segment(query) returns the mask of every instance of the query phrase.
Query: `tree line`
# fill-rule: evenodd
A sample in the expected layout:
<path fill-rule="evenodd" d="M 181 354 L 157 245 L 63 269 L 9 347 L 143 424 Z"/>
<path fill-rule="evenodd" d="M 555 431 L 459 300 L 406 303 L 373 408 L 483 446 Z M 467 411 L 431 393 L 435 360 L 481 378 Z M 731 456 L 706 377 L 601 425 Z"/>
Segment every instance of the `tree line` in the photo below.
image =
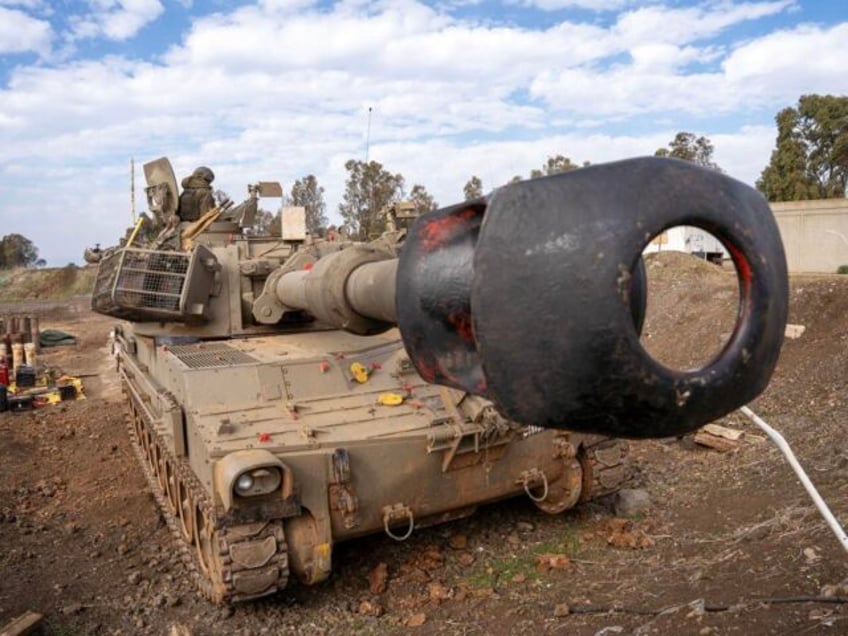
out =
<path fill-rule="evenodd" d="M 848 178 L 848 97 L 828 95 L 803 95 L 796 106 L 781 110 L 775 117 L 778 129 L 775 149 L 755 186 L 770 201 L 780 201 L 845 197 Z M 348 174 L 344 198 L 338 209 L 353 236 L 363 239 L 373 236 L 382 228 L 379 212 L 386 203 L 404 198 L 411 199 L 420 212 L 435 209 L 437 205 L 424 186 L 416 184 L 409 193 L 405 192 L 403 176 L 386 170 L 378 161 L 365 162 L 350 160 L 345 164 Z M 690 161 L 707 168 L 722 171 L 714 159 L 714 145 L 708 137 L 681 131 L 665 147 L 657 149 L 653 155 Z M 589 160 L 577 165 L 568 157 L 559 154 L 548 157 L 543 166 L 530 170 L 529 179 L 577 169 L 590 165 Z M 485 188 L 480 177 L 473 175 L 464 185 L 462 190 L 465 201 L 483 197 Z M 523 177 L 517 174 L 509 182 L 521 181 Z"/>

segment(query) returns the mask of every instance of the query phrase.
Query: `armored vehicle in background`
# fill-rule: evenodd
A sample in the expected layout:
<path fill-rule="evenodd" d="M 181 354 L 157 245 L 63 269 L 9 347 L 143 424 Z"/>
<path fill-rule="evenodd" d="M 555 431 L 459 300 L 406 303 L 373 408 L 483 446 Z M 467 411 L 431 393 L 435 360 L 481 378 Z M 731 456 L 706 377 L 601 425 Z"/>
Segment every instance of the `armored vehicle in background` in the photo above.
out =
<path fill-rule="evenodd" d="M 174 172 L 165 158 L 146 165 L 148 204 L 160 233 L 139 244 L 135 234 L 101 258 L 92 304 L 96 311 L 124 320 L 115 330 L 116 358 L 129 409 L 129 427 L 135 449 L 166 519 L 196 569 L 200 590 L 215 603 L 259 598 L 285 588 L 291 576 L 308 585 L 330 576 L 334 544 L 378 531 L 402 541 L 418 528 L 466 516 L 481 504 L 518 495 L 528 496 L 543 512 L 557 514 L 589 498 L 614 492 L 628 476 L 626 442 L 608 435 L 657 436 L 687 431 L 732 408 L 739 396 L 709 380 L 656 367 L 644 384 L 611 392 L 604 381 L 642 381 L 626 350 L 637 346 L 646 300 L 641 248 L 667 219 L 655 219 L 639 228 L 641 245 L 613 261 L 612 276 L 585 269 L 569 250 L 585 223 L 550 213 L 550 189 L 561 187 L 558 179 L 508 186 L 499 194 L 420 216 L 407 233 L 391 222 L 387 234 L 366 244 L 306 233 L 302 208 L 282 208 L 282 236 L 251 236 L 248 231 L 260 196 L 282 192 L 273 182 L 249 186 L 249 200 L 238 206 L 220 201 L 183 222 Z M 764 387 L 774 365 L 775 325 L 786 318 L 778 313 L 766 321 L 767 341 L 751 336 L 746 317 L 718 363 L 731 364 L 734 377 L 753 385 L 741 399 Z M 591 264 L 604 260 L 604 241 L 589 243 Z M 609 183 L 623 180 L 588 167 L 579 171 Z M 595 314 L 570 314 L 562 308 L 589 304 Z M 756 244 L 735 251 L 746 264 Z M 584 287 L 568 287 L 575 267 Z M 542 185 L 541 207 L 529 198 Z M 679 165 L 643 160 L 664 170 Z M 766 311 L 756 305 L 750 312 L 756 319 Z M 745 365 L 752 359 L 761 366 L 753 373 Z M 582 324 L 591 338 L 574 335 Z"/>

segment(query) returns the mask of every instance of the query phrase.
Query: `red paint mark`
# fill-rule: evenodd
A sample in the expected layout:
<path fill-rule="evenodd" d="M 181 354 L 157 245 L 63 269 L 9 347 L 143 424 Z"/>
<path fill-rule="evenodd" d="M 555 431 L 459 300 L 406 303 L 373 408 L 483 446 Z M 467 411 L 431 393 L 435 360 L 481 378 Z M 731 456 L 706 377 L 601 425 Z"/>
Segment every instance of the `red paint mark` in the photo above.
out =
<path fill-rule="evenodd" d="M 422 243 L 425 250 L 431 251 L 442 246 L 462 230 L 476 217 L 477 213 L 474 208 L 467 208 L 458 213 L 429 221 L 425 226 L 422 233 Z"/>
<path fill-rule="evenodd" d="M 307 271 L 311 271 L 314 265 L 314 262 L 309 262 L 305 264 L 304 263 L 303 270 Z"/>
<path fill-rule="evenodd" d="M 374 370 L 378 370 L 382 369 L 382 367 L 379 363 L 375 362 L 372 362 L 370 366 L 371 369 Z"/>
<path fill-rule="evenodd" d="M 732 259 L 736 268 L 744 289 L 746 294 L 750 289 L 752 281 L 752 271 L 749 261 L 739 248 L 732 244 L 728 244 L 727 246 L 731 254 Z"/>
<path fill-rule="evenodd" d="M 329 371 L 330 367 L 329 363 L 325 361 L 320 363 L 319 367 L 321 372 L 323 373 L 327 373 Z"/>
<path fill-rule="evenodd" d="M 271 436 L 269 433 L 263 432 L 264 433 L 259 433 L 258 440 L 259 438 L 259 442 L 266 443 L 271 442 Z"/>
<path fill-rule="evenodd" d="M 463 340 L 470 343 L 474 343 L 474 337 L 470 313 L 467 311 L 462 311 L 460 312 L 455 312 L 448 315 L 447 320 L 454 328 Z"/>
<path fill-rule="evenodd" d="M 487 382 L 486 378 L 482 378 L 477 384 L 475 388 L 476 393 L 481 396 L 485 394 L 488 388 Z"/>
<path fill-rule="evenodd" d="M 411 394 L 413 392 L 414 388 L 411 384 L 405 384 L 401 387 L 404 392 Z"/>

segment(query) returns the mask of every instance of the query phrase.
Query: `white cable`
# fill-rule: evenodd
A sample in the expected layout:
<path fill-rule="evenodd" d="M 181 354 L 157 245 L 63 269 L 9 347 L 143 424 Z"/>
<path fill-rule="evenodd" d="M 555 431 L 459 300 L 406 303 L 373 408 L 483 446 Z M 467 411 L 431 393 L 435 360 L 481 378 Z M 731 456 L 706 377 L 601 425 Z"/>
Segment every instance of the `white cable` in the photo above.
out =
<path fill-rule="evenodd" d="M 740 411 L 746 416 L 772 440 L 783 454 L 822 515 L 846 551 L 848 551 L 848 536 L 830 510 L 797 460 L 789 445 L 781 434 L 769 425 L 746 406 L 741 406 Z"/>

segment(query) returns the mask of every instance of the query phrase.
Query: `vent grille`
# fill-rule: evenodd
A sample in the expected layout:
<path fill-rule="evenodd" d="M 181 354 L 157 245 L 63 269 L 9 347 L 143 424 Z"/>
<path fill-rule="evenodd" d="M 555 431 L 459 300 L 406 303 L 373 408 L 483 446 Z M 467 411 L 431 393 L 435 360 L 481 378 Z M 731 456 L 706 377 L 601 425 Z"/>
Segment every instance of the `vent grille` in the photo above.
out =
<path fill-rule="evenodd" d="M 206 368 L 227 367 L 237 365 L 254 364 L 260 362 L 256 358 L 240 350 L 231 347 L 225 343 L 206 343 L 198 345 L 176 345 L 168 347 L 168 351 L 174 355 L 184 364 L 190 368 Z"/>

